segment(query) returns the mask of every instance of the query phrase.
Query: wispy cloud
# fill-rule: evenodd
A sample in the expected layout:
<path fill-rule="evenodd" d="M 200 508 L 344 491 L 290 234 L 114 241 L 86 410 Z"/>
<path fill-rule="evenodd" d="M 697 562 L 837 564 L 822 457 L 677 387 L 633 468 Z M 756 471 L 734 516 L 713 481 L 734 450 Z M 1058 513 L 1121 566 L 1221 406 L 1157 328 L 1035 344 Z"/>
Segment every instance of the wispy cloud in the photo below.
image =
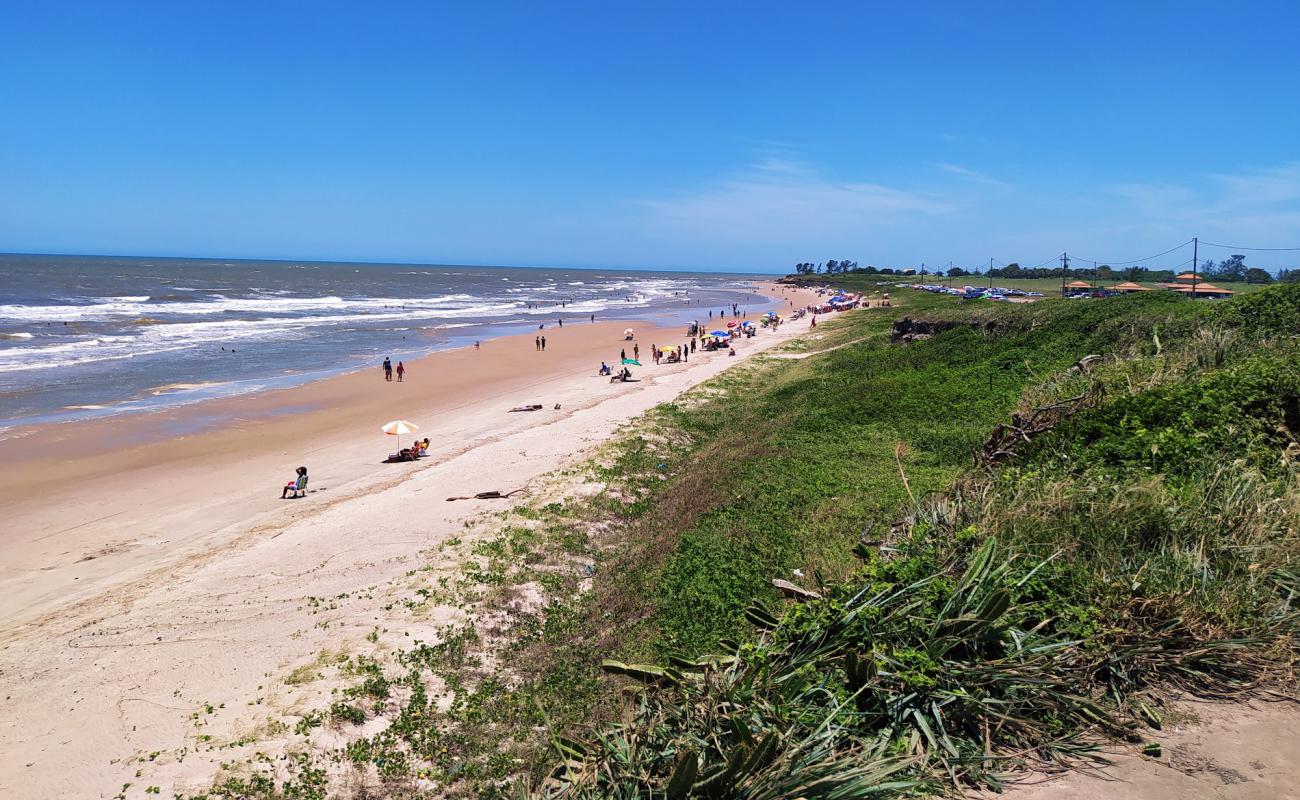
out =
<path fill-rule="evenodd" d="M 1133 210 L 1142 215 L 1194 225 L 1212 225 L 1220 228 L 1256 218 L 1264 219 L 1285 220 L 1300 210 L 1300 163 L 1293 162 L 1270 168 L 1243 171 L 1239 173 L 1212 173 L 1193 183 L 1186 184 L 1160 183 L 1132 183 L 1106 187 L 1106 192 L 1127 201 Z"/>
<path fill-rule="evenodd" d="M 860 240 L 865 230 L 945 214 L 955 206 L 944 196 L 883 185 L 879 183 L 834 180 L 824 176 L 813 164 L 783 156 L 766 156 L 732 176 L 697 189 L 682 191 L 671 196 L 636 200 L 634 204 L 645 212 L 645 222 L 653 231 L 666 235 L 706 236 L 715 241 L 728 240 L 785 245 Z"/>
<path fill-rule="evenodd" d="M 981 171 L 950 163 L 937 162 L 929 165 L 936 169 L 959 177 L 971 182 L 987 186 L 1001 188 L 1008 188 L 1011 184 L 993 177 Z"/>
<path fill-rule="evenodd" d="M 1204 242 L 1219 242 L 1247 248 L 1300 247 L 1300 163 L 1288 162 L 1277 166 L 1190 176 L 1186 183 L 1132 183 L 1105 187 L 1101 193 L 1117 202 L 1110 212 L 1110 224 L 1099 227 L 1097 239 L 1134 243 L 1131 248 L 1151 247 L 1197 236 Z M 1294 265 L 1296 254 L 1255 252 L 1250 256 L 1249 263 L 1273 267 Z M 1224 255 L 1212 247 L 1202 247 L 1201 257 L 1217 258 Z M 1178 252 L 1179 258 L 1190 254 Z"/>
<path fill-rule="evenodd" d="M 1210 175 L 1218 186 L 1218 203 L 1225 208 L 1242 208 L 1266 206 L 1300 200 L 1300 162 L 1290 162 L 1277 167 L 1238 174 L 1226 174 L 1218 173 Z"/>

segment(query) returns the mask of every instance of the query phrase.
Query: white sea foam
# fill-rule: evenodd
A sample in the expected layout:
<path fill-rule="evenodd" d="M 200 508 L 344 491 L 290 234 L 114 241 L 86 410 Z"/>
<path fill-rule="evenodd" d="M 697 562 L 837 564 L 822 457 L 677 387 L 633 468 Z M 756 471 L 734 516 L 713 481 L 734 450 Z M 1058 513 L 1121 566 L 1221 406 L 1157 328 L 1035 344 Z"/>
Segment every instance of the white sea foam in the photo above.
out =
<path fill-rule="evenodd" d="M 27 323 L 73 321 L 104 329 L 78 338 L 74 330 L 61 325 L 52 328 L 54 343 L 30 342 L 32 333 L 0 334 L 26 343 L 0 349 L 0 373 L 61 368 L 182 351 L 210 353 L 219 346 L 244 348 L 246 344 L 295 341 L 328 334 L 331 328 L 342 331 L 403 330 L 409 326 L 445 330 L 486 323 L 504 325 L 572 315 L 601 314 L 609 310 L 641 308 L 685 288 L 696 286 L 697 282 L 664 278 L 638 280 L 612 277 L 575 292 L 582 295 L 598 294 L 566 304 L 529 308 L 525 294 L 557 292 L 555 282 L 545 285 L 501 287 L 479 295 L 459 293 L 416 298 L 319 296 L 309 297 L 267 296 L 278 290 L 266 290 L 258 297 L 229 297 L 206 290 L 207 296 L 192 302 L 152 301 L 145 295 L 81 298 L 78 305 L 0 305 L 0 322 Z M 578 280 L 569 286 L 585 286 Z"/>
<path fill-rule="evenodd" d="M 96 302 L 77 305 L 0 305 L 0 322 L 71 322 L 105 320 L 123 316 L 201 316 L 228 313 L 244 313 L 270 315 L 324 311 L 353 311 L 397 306 L 432 309 L 460 307 L 466 301 L 474 300 L 474 295 L 454 294 L 423 298 L 366 298 L 346 299 L 336 296 L 299 298 L 278 297 L 231 298 L 215 293 L 211 299 L 192 302 L 170 302 L 148 303 L 146 298 L 98 298 Z"/>

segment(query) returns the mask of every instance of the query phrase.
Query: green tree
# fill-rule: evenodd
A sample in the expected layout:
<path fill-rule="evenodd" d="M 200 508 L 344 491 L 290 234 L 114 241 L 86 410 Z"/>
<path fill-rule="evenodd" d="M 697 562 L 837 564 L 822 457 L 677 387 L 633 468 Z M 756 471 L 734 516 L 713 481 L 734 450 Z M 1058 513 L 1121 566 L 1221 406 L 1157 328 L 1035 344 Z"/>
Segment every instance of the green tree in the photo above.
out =
<path fill-rule="evenodd" d="M 1222 261 L 1214 268 L 1213 277 L 1228 282 L 1238 282 L 1244 280 L 1247 268 L 1244 262 L 1245 256 L 1240 254 L 1234 254 Z"/>
<path fill-rule="evenodd" d="M 1245 271 L 1244 278 L 1247 283 L 1256 284 L 1265 284 L 1273 282 L 1273 276 L 1265 270 L 1260 268 L 1249 268 Z"/>

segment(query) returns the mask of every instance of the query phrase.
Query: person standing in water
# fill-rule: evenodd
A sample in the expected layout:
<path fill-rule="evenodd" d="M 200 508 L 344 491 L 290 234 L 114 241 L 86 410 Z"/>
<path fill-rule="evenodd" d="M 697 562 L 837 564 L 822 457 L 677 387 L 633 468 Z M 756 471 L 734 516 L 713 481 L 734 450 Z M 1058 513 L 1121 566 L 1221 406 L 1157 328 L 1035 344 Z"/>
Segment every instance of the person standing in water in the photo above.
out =
<path fill-rule="evenodd" d="M 386 357 L 382 366 L 385 376 L 386 381 L 392 382 L 393 377 L 393 367 L 390 359 Z"/>
<path fill-rule="evenodd" d="M 399 361 L 397 365 L 395 370 L 397 378 L 397 382 L 402 382 L 406 370 L 405 369 L 403 362 Z"/>

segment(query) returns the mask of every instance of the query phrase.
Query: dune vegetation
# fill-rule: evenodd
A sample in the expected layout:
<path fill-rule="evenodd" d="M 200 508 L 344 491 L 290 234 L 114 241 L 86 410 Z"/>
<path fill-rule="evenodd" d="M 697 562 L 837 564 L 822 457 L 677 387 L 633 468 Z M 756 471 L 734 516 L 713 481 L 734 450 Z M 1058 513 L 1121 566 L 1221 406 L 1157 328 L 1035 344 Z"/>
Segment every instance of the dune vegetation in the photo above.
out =
<path fill-rule="evenodd" d="M 374 661 L 355 655 L 343 665 L 353 681 L 331 710 L 298 723 L 306 746 L 276 768 L 230 775 L 203 797 L 435 796 L 589 798 L 826 798 L 909 796 L 966 787 L 998 788 L 1019 769 L 1092 760 L 1099 740 L 1157 743 L 1169 700 L 1181 693 L 1224 699 L 1287 687 L 1295 654 L 1300 448 L 1300 287 L 1285 285 L 1217 304 L 1161 295 L 992 305 L 899 290 L 894 306 L 841 314 L 781 353 L 756 358 L 650 414 L 566 480 L 589 490 L 523 505 L 493 520 L 493 535 L 475 544 L 461 580 L 435 590 L 494 622 L 449 629 L 442 640 Z M 312 737 L 316 725 L 344 733 L 350 743 L 326 753 Z M 537 607 L 518 610 L 520 586 L 538 594 Z"/>
<path fill-rule="evenodd" d="M 1007 306 L 930 303 L 843 320 L 834 335 L 855 342 L 716 402 L 676 414 L 679 426 L 720 456 L 744 444 L 740 460 L 691 459 L 660 492 L 698 472 L 720 473 L 719 501 L 677 530 L 646 589 L 653 605 L 630 652 L 645 662 L 605 662 L 631 688 L 625 714 L 578 742 L 560 743 L 561 762 L 542 792 L 562 797 L 860 797 L 968 786 L 999 788 L 1008 773 L 1038 762 L 1088 759 L 1097 740 L 1156 737 L 1165 703 L 1176 692 L 1228 698 L 1288 680 L 1294 652 L 1298 499 L 1294 459 L 1300 427 L 1300 379 L 1294 336 L 1300 332 L 1300 291 L 1286 286 L 1218 305 L 1159 296 Z M 934 332 L 905 344 L 890 344 L 878 320 L 903 315 L 926 319 Z M 809 592 L 778 601 L 770 579 L 787 578 Z"/>

